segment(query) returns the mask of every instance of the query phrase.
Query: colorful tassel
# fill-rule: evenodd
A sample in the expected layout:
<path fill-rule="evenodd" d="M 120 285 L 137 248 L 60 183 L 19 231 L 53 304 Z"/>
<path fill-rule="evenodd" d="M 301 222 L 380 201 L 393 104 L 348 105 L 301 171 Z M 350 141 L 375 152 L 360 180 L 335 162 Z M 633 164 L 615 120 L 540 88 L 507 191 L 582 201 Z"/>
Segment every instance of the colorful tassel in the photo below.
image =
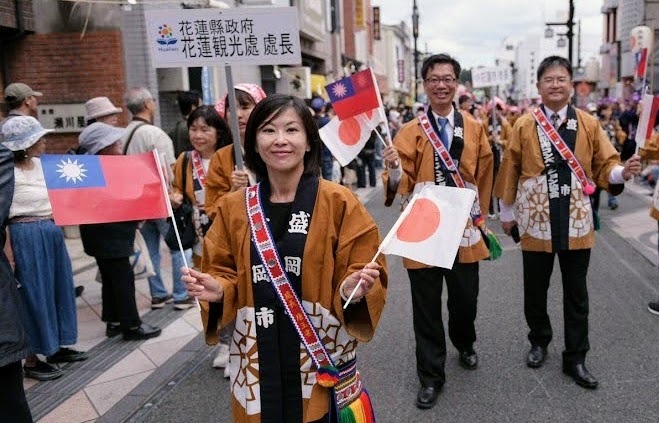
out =
<path fill-rule="evenodd" d="M 316 375 L 317 383 L 321 386 L 328 388 L 332 388 L 338 383 L 339 379 L 339 372 L 336 366 L 322 366 L 317 370 Z"/>
<path fill-rule="evenodd" d="M 479 214 L 480 215 L 474 215 L 472 219 L 473 223 L 475 226 L 483 228 L 485 225 L 485 218 L 484 216 Z"/>
<path fill-rule="evenodd" d="M 346 407 L 339 411 L 339 423 L 375 423 L 375 419 L 370 398 L 367 392 L 363 390 L 360 396 Z"/>

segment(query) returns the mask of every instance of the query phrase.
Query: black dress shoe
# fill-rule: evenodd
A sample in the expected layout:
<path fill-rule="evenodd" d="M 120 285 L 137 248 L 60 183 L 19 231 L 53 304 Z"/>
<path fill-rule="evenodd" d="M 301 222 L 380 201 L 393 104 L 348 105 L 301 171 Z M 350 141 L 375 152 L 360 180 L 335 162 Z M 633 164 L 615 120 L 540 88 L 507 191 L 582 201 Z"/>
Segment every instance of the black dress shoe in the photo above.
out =
<path fill-rule="evenodd" d="M 123 339 L 128 341 L 139 340 L 144 340 L 156 337 L 160 335 L 162 330 L 160 328 L 143 323 L 137 328 L 129 329 L 123 332 Z"/>
<path fill-rule="evenodd" d="M 120 325 L 115 323 L 107 323 L 106 326 L 106 336 L 110 338 L 118 335 L 122 333 Z"/>
<path fill-rule="evenodd" d="M 417 395 L 416 404 L 418 408 L 423 409 L 428 409 L 432 408 L 435 404 L 437 400 L 441 388 L 438 388 L 431 386 L 427 387 L 421 387 Z"/>
<path fill-rule="evenodd" d="M 546 347 L 532 346 L 528 354 L 527 361 L 527 365 L 532 368 L 538 368 L 542 366 L 546 358 L 547 352 Z"/>
<path fill-rule="evenodd" d="M 459 354 L 460 365 L 464 368 L 468 370 L 475 370 L 478 365 L 478 357 L 476 353 L 473 349 L 462 351 Z"/>
<path fill-rule="evenodd" d="M 576 383 L 581 386 L 588 389 L 596 389 L 598 386 L 598 381 L 589 372 L 586 368 L 584 364 L 580 363 L 576 364 L 571 364 L 563 363 L 563 372 L 573 378 Z"/>
<path fill-rule="evenodd" d="M 46 358 L 48 363 L 59 363 L 70 362 L 83 361 L 87 359 L 87 353 L 69 348 L 60 348 L 56 353 Z"/>

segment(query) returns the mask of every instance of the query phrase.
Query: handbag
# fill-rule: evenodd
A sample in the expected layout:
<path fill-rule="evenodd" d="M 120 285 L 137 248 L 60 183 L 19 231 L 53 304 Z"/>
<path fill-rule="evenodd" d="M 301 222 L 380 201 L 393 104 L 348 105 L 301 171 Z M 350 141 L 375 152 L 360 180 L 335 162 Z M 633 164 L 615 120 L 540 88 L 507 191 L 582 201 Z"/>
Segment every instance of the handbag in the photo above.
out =
<path fill-rule="evenodd" d="M 134 243 L 133 254 L 129 258 L 136 281 L 138 279 L 146 279 L 156 275 L 151 259 L 146 243 L 139 229 L 136 231 Z M 97 271 L 95 279 L 97 282 L 102 283 L 102 279 L 100 271 Z"/>
<path fill-rule="evenodd" d="M 169 228 L 164 238 L 165 242 L 171 250 L 176 250 L 179 248 L 174 226 L 175 222 L 178 229 L 182 246 L 184 250 L 192 248 L 196 238 L 197 237 L 193 222 L 193 207 L 191 201 L 184 195 L 183 202 L 173 213 L 173 217 L 168 219 Z M 183 173 L 182 186 L 185 191 L 187 176 L 187 169 L 190 152 L 185 152 L 183 163 Z"/>

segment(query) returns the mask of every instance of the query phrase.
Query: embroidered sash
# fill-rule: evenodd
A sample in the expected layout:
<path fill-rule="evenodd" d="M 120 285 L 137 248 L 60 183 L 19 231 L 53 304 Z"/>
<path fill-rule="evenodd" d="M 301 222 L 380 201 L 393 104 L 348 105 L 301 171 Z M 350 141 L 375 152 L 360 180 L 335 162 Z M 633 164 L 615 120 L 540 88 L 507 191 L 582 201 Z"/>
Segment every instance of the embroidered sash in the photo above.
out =
<path fill-rule="evenodd" d="M 584 170 L 580 163 L 566 143 L 547 118 L 544 112 L 539 106 L 533 109 L 532 114 L 538 125 L 537 125 L 551 142 L 558 153 L 567 163 L 570 169 L 582 186 L 583 192 L 587 195 L 593 195 L 595 188 L 593 182 L 588 179 Z M 567 129 L 576 131 L 576 122 L 575 126 Z"/>
<path fill-rule="evenodd" d="M 299 337 L 317 368 L 317 379 L 321 385 L 323 379 L 320 372 L 322 368 L 334 367 L 334 363 L 325 348 L 291 284 L 285 271 L 267 222 L 262 206 L 261 193 L 259 188 L 262 183 L 246 188 L 246 207 L 252 235 L 252 241 L 273 287 Z"/>
<path fill-rule="evenodd" d="M 446 149 L 434 128 L 432 121 L 428 116 L 428 109 L 425 113 L 421 114 L 418 118 L 422 128 L 433 148 L 435 152 L 435 160 L 439 159 L 444 168 L 448 171 L 455 186 L 459 188 L 466 188 L 464 181 L 459 172 L 458 166 L 454 161 L 451 155 Z M 464 133 L 462 115 L 454 108 L 454 120 L 455 124 L 453 134 L 453 141 L 451 145 L 451 150 L 454 150 L 454 145 L 460 149 L 456 152 L 461 156 L 464 144 L 463 133 Z M 478 225 L 484 222 L 480 208 L 478 192 L 476 190 L 476 196 L 470 214 L 474 223 Z M 436 162 L 435 171 L 436 169 L 436 184 L 440 184 L 437 178 L 438 167 Z"/>
<path fill-rule="evenodd" d="M 536 129 L 540 145 L 541 154 L 545 167 L 549 208 L 549 218 L 551 231 L 552 251 L 569 250 L 570 201 L 572 188 L 572 170 L 567 161 L 543 129 L 542 125 L 538 123 Z M 558 130 L 549 124 L 553 132 L 560 140 L 568 151 L 572 154 L 570 148 L 576 145 L 577 124 L 576 113 L 573 108 L 568 107 L 567 115 L 570 126 L 560 125 Z M 547 123 L 546 115 L 540 110 L 544 118 Z M 563 137 L 558 132 L 563 132 Z"/>
<path fill-rule="evenodd" d="M 201 156 L 198 151 L 192 150 L 190 154 L 192 164 L 193 186 L 193 192 L 196 201 L 193 204 L 193 222 L 197 237 L 197 241 L 193 246 L 193 252 L 197 255 L 201 257 L 203 244 L 203 238 L 210 227 L 211 222 L 205 211 L 199 208 L 199 204 L 205 204 L 205 198 L 206 170 L 204 170 Z M 188 170 L 184 168 L 184 173 Z M 183 186 L 183 191 L 187 188 Z"/>

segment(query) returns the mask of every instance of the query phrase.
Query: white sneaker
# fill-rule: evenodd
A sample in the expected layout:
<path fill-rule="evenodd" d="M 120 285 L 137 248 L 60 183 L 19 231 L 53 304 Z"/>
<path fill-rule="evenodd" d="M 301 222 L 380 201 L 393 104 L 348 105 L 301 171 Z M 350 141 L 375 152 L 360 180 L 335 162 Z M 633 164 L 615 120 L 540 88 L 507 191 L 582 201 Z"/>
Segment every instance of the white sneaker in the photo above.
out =
<path fill-rule="evenodd" d="M 227 368 L 229 361 L 229 349 L 228 345 L 220 344 L 216 358 L 213 361 L 213 368 Z"/>
<path fill-rule="evenodd" d="M 230 374 L 228 366 L 224 368 L 224 375 L 223 373 L 224 378 L 228 379 L 230 378 Z"/>

